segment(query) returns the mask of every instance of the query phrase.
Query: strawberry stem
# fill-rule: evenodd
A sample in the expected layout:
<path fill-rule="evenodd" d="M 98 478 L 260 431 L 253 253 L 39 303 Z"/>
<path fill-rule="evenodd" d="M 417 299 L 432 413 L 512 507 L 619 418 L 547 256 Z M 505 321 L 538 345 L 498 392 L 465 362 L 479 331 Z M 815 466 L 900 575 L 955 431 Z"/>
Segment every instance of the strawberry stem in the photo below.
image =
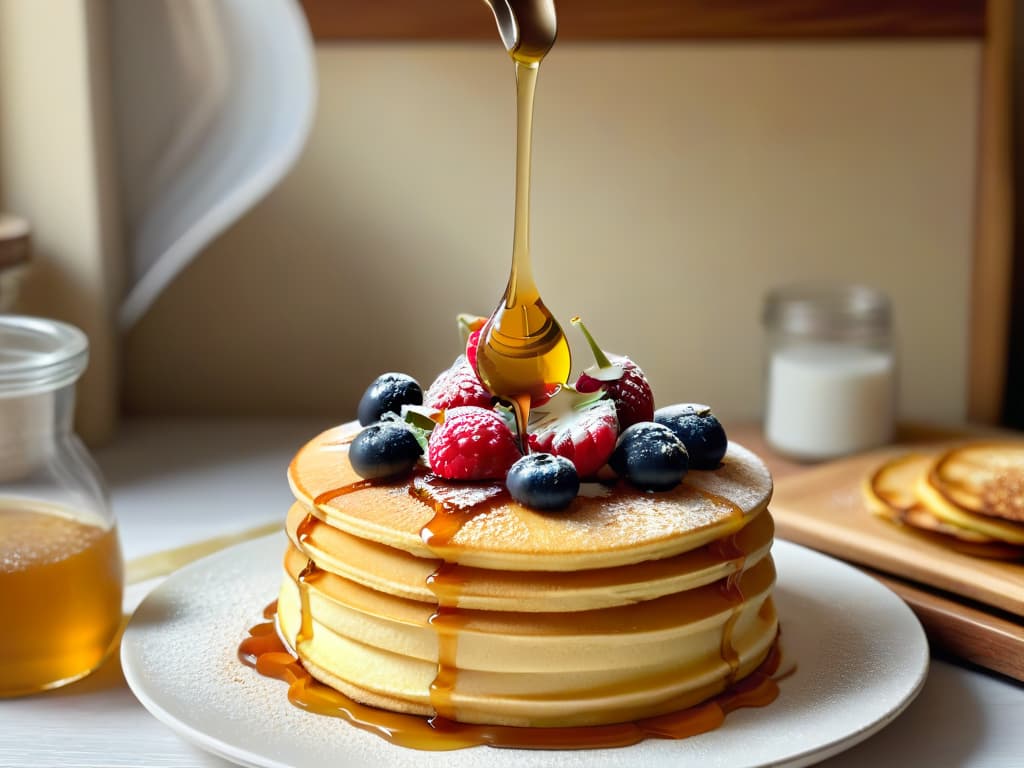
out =
<path fill-rule="evenodd" d="M 604 352 L 598 345 L 578 315 L 571 318 L 570 323 L 574 326 L 579 328 L 585 337 L 591 349 L 598 367 L 603 369 L 612 367 L 612 364 Z"/>

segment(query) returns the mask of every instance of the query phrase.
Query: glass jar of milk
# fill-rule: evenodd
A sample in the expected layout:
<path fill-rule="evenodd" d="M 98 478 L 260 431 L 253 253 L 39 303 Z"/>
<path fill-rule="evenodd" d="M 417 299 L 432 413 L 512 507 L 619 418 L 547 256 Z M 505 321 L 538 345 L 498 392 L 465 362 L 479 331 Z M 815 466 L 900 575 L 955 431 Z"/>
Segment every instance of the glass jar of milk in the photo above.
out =
<path fill-rule="evenodd" d="M 771 447 L 790 458 L 813 461 L 835 458 L 885 444 L 892 440 L 895 416 L 896 370 L 889 299 L 881 292 L 861 285 L 797 284 L 776 289 L 765 298 L 764 318 L 767 340 L 766 371 L 765 436 Z"/>

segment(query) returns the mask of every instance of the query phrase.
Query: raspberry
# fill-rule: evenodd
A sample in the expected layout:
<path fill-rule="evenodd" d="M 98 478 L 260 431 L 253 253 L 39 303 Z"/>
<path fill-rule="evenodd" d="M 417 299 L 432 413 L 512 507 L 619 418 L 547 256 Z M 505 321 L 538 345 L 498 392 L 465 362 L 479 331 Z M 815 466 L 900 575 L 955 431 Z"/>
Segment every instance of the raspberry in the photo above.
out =
<path fill-rule="evenodd" d="M 570 387 L 565 387 L 542 408 L 533 410 L 537 419 L 532 425 L 528 440 L 531 450 L 535 452 L 549 453 L 566 458 L 573 462 L 579 476 L 584 478 L 595 475 L 606 463 L 615 447 L 619 432 L 615 404 L 601 394 L 583 395 Z"/>
<path fill-rule="evenodd" d="M 503 479 L 509 469 L 521 456 L 514 435 L 504 421 L 493 411 L 481 407 L 463 406 L 446 410 L 444 423 L 433 429 L 428 444 L 428 454 L 432 471 L 441 477 L 453 480 Z"/>
<path fill-rule="evenodd" d="M 491 404 L 492 395 L 486 390 L 465 356 L 460 355 L 449 369 L 441 373 L 430 386 L 424 396 L 424 405 L 440 410 L 445 410 L 465 406 L 474 406 L 487 409 Z"/>

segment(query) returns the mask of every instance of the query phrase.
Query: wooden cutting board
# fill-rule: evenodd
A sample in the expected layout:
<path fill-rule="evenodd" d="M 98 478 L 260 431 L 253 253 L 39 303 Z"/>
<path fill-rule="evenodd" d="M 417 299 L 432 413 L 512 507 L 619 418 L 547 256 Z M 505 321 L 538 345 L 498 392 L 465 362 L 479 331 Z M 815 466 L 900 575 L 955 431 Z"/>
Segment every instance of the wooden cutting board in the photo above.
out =
<path fill-rule="evenodd" d="M 882 580 L 908 602 L 924 625 L 935 648 L 1024 681 L 1024 565 L 972 557 L 870 514 L 862 501 L 860 485 L 864 476 L 888 456 L 906 449 L 890 449 L 797 471 L 788 466 L 777 481 L 771 507 L 779 536 L 884 574 Z"/>

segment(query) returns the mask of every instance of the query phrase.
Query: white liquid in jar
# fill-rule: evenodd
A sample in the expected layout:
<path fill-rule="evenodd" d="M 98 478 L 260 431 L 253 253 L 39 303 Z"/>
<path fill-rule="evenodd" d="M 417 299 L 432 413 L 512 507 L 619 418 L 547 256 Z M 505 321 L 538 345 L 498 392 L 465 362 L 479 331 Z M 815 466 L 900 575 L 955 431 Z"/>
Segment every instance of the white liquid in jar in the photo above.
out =
<path fill-rule="evenodd" d="M 834 458 L 885 444 L 892 439 L 894 416 L 894 360 L 890 353 L 838 344 L 816 343 L 776 350 L 769 361 L 765 428 L 767 441 L 776 449 L 795 458 L 812 460 Z"/>

